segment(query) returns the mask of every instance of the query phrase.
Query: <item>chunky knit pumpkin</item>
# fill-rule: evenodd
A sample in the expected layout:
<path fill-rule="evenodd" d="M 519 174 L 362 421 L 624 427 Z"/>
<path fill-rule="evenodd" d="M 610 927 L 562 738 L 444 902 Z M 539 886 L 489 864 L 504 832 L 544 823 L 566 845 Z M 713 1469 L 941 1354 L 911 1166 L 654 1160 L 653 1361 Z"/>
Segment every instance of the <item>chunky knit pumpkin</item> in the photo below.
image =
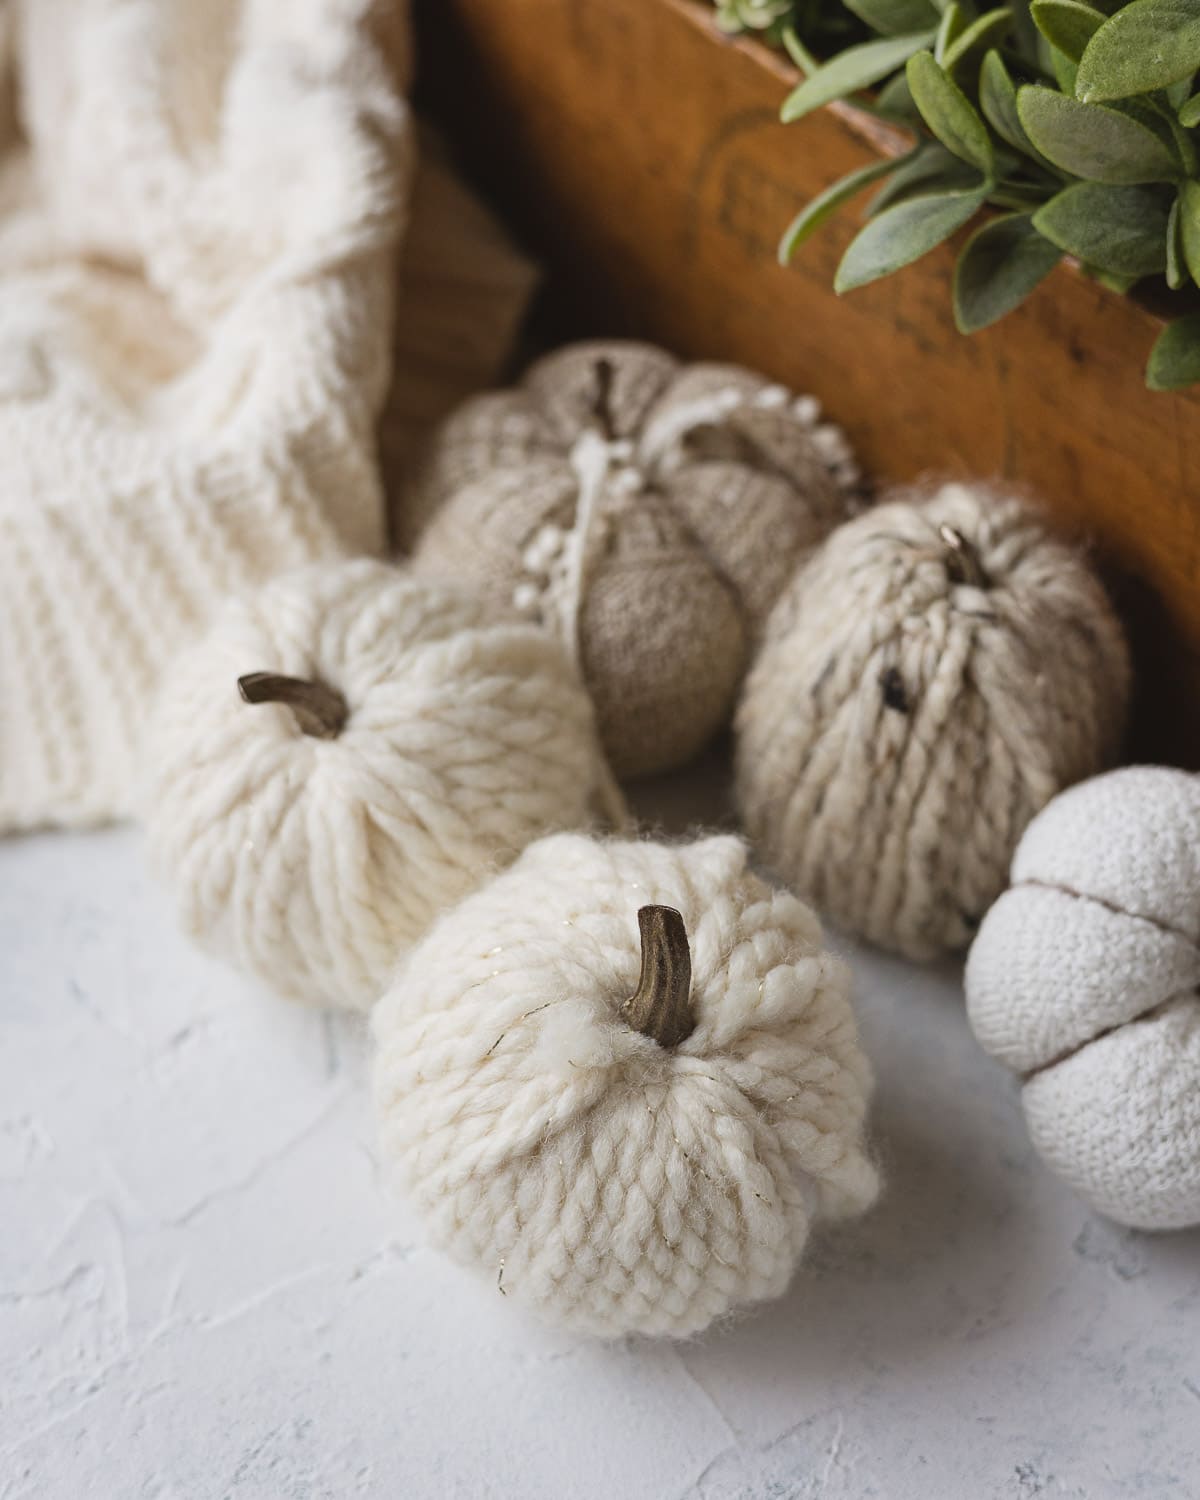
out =
<path fill-rule="evenodd" d="M 613 768 L 622 777 L 662 770 L 689 759 L 725 721 L 762 621 L 793 566 L 842 516 L 856 473 L 841 432 L 818 423 L 818 406 L 735 366 L 682 365 L 662 350 L 636 343 L 590 343 L 570 347 L 535 364 L 519 388 L 470 400 L 440 431 L 406 501 L 405 535 L 420 570 L 471 583 L 545 624 L 575 652 L 597 707 L 601 736 Z"/>
<path fill-rule="evenodd" d="M 864 1152 L 863 1123 L 871 1080 L 848 1000 L 849 972 L 823 948 L 817 919 L 789 893 L 773 891 L 748 870 L 744 844 L 718 836 L 680 847 L 562 835 L 538 841 L 507 871 L 442 918 L 405 961 L 374 1015 L 376 1104 L 383 1157 L 425 1214 L 433 1241 L 492 1279 L 502 1293 L 567 1327 L 598 1335 L 690 1335 L 739 1305 L 781 1294 L 817 1220 L 862 1212 L 877 1194 L 876 1173 Z"/>
<path fill-rule="evenodd" d="M 737 713 L 737 793 L 744 824 L 773 868 L 837 925 L 919 960 L 967 946 L 988 906 L 1003 889 L 1014 848 L 1029 819 L 1059 790 L 1103 768 L 1117 752 L 1123 729 L 1131 670 L 1122 631 L 1100 584 L 1082 554 L 1052 536 L 1028 505 L 982 486 L 950 484 L 883 503 L 838 530 L 790 583 L 776 606 Z"/>
<path fill-rule="evenodd" d="M 561 648 L 535 626 L 495 614 L 486 604 L 452 588 L 367 559 L 318 565 L 280 580 L 227 608 L 207 635 L 173 664 L 150 731 L 145 808 L 151 852 L 176 894 L 184 926 L 195 938 L 288 995 L 319 1003 L 367 1008 L 383 989 L 399 956 L 433 919 L 543 832 L 587 822 L 601 758 L 589 702 Z"/>

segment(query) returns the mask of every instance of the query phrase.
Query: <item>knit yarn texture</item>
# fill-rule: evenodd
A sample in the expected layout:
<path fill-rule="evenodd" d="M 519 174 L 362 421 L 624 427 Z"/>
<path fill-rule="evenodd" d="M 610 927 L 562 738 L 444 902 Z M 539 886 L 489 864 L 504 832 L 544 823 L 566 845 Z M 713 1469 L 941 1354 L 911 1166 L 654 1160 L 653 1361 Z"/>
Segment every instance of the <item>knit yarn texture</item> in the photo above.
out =
<path fill-rule="evenodd" d="M 1200 777 L 1172 769 L 1137 766 L 1094 779 L 1059 796 L 1031 823 L 1013 861 L 1012 884 L 988 914 L 969 955 L 965 979 L 970 1022 L 983 1047 L 1023 1076 L 1022 1100 L 1033 1143 L 1049 1166 L 1101 1212 L 1127 1225 L 1166 1230 L 1200 1222 Z"/>
<path fill-rule="evenodd" d="M 364 1009 L 379 996 L 400 953 L 443 911 L 543 832 L 587 823 L 600 755 L 589 701 L 562 649 L 542 631 L 449 587 L 366 559 L 314 567 L 282 577 L 227 608 L 209 634 L 173 662 L 148 737 L 146 820 L 152 859 L 174 889 L 184 927 L 194 938 L 283 993 L 317 1003 Z M 322 683 L 342 694 L 348 713 L 340 732 L 326 740 L 304 732 L 291 708 L 240 700 L 238 678 L 258 670 Z"/>
<path fill-rule="evenodd" d="M 918 960 L 967 946 L 988 906 L 1003 889 L 1015 845 L 1030 818 L 1059 790 L 1109 764 L 1120 744 L 1131 677 L 1127 649 L 1113 609 L 1082 555 L 1051 536 L 1026 505 L 983 487 L 951 484 L 881 505 L 841 528 L 794 578 L 777 604 L 737 713 L 737 797 L 744 823 L 769 863 L 838 926 Z"/>
<path fill-rule="evenodd" d="M 0 15 L 0 829 L 89 824 L 130 812 L 141 729 L 164 663 L 207 621 L 224 596 L 335 550 L 378 550 L 384 537 L 372 424 L 387 380 L 393 252 L 406 193 L 409 117 L 395 80 L 407 48 L 399 27 L 385 56 L 365 0 L 10 0 Z"/>
<path fill-rule="evenodd" d="M 862 1139 L 871 1076 L 857 1040 L 846 967 L 823 949 L 818 920 L 794 896 L 770 889 L 748 870 L 744 844 L 726 835 L 682 846 L 559 835 L 532 844 L 514 866 L 441 919 L 407 959 L 374 1014 L 376 1103 L 382 1158 L 424 1213 L 432 1240 L 546 1319 L 591 1335 L 690 1335 L 736 1307 L 782 1293 L 816 1220 L 856 1214 L 871 1205 L 879 1184 Z M 643 904 L 668 904 L 682 914 L 691 947 L 693 1032 L 670 1050 L 630 1027 L 621 1009 L 640 981 L 638 910 Z"/>
<path fill-rule="evenodd" d="M 727 720 L 754 640 L 791 567 L 842 517 L 858 476 L 843 434 L 820 421 L 818 405 L 733 365 L 684 365 L 650 345 L 620 342 L 575 344 L 534 364 L 519 388 L 469 400 L 441 429 L 404 502 L 404 535 L 419 570 L 468 581 L 546 625 L 574 651 L 595 702 L 602 739 L 615 773 L 623 778 L 666 769 L 690 759 Z"/>

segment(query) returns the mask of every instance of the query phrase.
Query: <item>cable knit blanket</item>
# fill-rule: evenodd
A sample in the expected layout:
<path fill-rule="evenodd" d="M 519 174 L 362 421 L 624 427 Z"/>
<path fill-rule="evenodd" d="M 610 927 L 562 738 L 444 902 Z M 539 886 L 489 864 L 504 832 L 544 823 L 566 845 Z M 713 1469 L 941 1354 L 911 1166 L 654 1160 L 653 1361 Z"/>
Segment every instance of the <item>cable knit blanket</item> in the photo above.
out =
<path fill-rule="evenodd" d="M 373 427 L 388 375 L 394 251 L 407 197 L 411 126 L 401 91 L 409 48 L 401 0 L 72 0 L 0 0 L 0 830 L 92 823 L 127 814 L 133 805 L 141 725 L 166 662 L 228 593 L 332 551 L 374 552 L 384 539 Z"/>

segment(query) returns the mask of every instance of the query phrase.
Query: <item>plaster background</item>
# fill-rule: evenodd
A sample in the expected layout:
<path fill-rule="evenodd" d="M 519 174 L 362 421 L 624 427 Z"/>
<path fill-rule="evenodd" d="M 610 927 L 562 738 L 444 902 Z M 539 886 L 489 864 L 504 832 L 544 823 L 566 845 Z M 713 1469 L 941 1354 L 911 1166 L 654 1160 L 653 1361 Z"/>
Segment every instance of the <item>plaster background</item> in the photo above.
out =
<path fill-rule="evenodd" d="M 981 1053 L 967 1031 L 956 970 L 926 971 L 842 944 L 856 967 L 863 1032 L 879 1078 L 874 1130 L 889 1180 L 885 1201 L 869 1218 L 821 1238 L 785 1300 L 686 1346 L 597 1346 L 535 1326 L 512 1304 L 425 1249 L 418 1223 L 379 1191 L 367 1112 L 362 1025 L 279 1003 L 192 950 L 174 930 L 167 898 L 143 872 L 136 834 L 115 831 L 0 842 L 0 1497 L 9 1500 L 301 1500 L 359 1495 L 441 1500 L 803 1500 L 1176 1497 L 1200 1495 L 1200 1232 L 1158 1238 L 1127 1233 L 1099 1220 L 1043 1170 L 1024 1139 L 1015 1083 Z M 678 828 L 694 807 L 686 781 L 652 799 L 652 810 Z"/>

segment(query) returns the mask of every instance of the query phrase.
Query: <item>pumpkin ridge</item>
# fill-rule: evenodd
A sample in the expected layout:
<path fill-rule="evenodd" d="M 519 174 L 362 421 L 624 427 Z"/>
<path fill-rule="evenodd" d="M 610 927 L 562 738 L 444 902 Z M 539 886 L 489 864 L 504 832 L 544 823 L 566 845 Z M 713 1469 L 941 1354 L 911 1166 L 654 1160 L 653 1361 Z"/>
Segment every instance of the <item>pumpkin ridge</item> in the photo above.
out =
<path fill-rule="evenodd" d="M 1186 998 L 1188 993 L 1184 990 L 1153 1004 L 1124 1020 L 1108 1025 L 1079 1043 L 1064 1049 L 1050 1059 L 1034 1068 L 1017 1074 L 1022 1086 L 1040 1075 L 1077 1056 L 1094 1043 L 1114 1034 L 1128 1026 L 1153 1019 L 1164 1012 L 1182 998 Z M 1200 985 L 1190 992 L 1200 1001 Z"/>
<path fill-rule="evenodd" d="M 1115 915 L 1145 924 L 1168 936 L 1181 940 L 1200 956 L 1200 941 L 1186 931 L 1160 919 L 1140 912 L 1130 911 L 1104 898 L 1057 883 L 1029 877 L 1017 882 L 1011 889 L 1029 888 L 1054 891 L 1073 899 L 1099 906 Z"/>

